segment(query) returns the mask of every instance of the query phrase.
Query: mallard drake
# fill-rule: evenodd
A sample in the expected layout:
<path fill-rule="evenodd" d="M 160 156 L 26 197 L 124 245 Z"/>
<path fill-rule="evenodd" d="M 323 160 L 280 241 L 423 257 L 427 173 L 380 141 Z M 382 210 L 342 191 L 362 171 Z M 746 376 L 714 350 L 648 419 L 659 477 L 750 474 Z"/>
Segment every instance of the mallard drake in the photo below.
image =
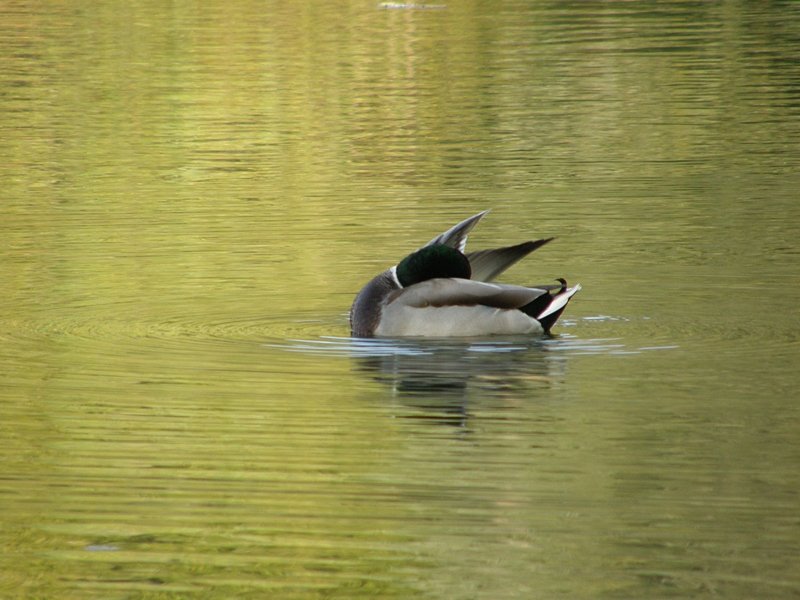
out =
<path fill-rule="evenodd" d="M 461 222 L 370 281 L 355 298 L 350 313 L 351 335 L 358 337 L 449 337 L 548 333 L 580 285 L 568 288 L 565 279 L 558 279 L 559 284 L 528 287 L 490 283 L 497 276 L 525 256 L 555 238 L 528 241 L 514 246 L 464 253 L 467 236 L 480 219 L 487 214 L 487 210 Z"/>

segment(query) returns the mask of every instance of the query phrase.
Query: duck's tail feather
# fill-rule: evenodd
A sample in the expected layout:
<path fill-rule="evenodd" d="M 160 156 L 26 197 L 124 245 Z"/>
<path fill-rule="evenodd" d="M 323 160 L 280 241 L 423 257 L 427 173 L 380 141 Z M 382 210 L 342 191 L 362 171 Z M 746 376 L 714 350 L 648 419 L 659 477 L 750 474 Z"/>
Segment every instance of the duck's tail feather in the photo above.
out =
<path fill-rule="evenodd" d="M 551 302 L 545 310 L 536 318 L 541 324 L 545 331 L 549 333 L 550 330 L 565 309 L 571 297 L 581 289 L 580 283 L 571 288 L 566 288 L 566 281 L 560 280 L 563 284 L 565 289 L 554 296 Z"/>
<path fill-rule="evenodd" d="M 425 245 L 425 247 L 436 244 L 442 244 L 456 249 L 463 253 L 465 247 L 468 235 L 481 218 L 485 216 L 489 211 L 489 209 L 461 222 L 444 233 L 438 236 Z"/>
<path fill-rule="evenodd" d="M 548 238 L 534 241 L 529 241 L 514 246 L 476 251 L 467 255 L 472 271 L 471 279 L 484 282 L 490 282 L 500 274 L 533 251 L 554 239 Z"/>
<path fill-rule="evenodd" d="M 558 279 L 561 284 L 558 288 L 560 290 L 554 294 L 543 294 L 528 304 L 519 309 L 539 321 L 545 331 L 549 333 L 550 330 L 565 309 L 571 297 L 581 289 L 580 283 L 571 288 L 567 288 L 566 280 Z M 551 289 L 555 286 L 541 286 L 540 288 Z"/>

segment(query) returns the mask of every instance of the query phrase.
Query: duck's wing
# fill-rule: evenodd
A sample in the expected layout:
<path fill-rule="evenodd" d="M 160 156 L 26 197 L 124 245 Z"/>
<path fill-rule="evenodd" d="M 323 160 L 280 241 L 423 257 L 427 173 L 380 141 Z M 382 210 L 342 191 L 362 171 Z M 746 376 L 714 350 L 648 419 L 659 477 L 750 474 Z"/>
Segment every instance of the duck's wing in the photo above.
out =
<path fill-rule="evenodd" d="M 538 321 L 519 309 L 543 295 L 550 296 L 546 291 L 516 286 L 499 285 L 468 280 L 440 278 L 426 281 L 407 287 L 392 294 L 383 308 L 381 321 L 375 331 L 377 336 L 400 337 L 412 336 L 433 337 L 453 337 L 542 333 L 544 329 Z"/>
<path fill-rule="evenodd" d="M 548 238 L 534 241 L 529 241 L 514 246 L 476 251 L 466 255 L 470 263 L 472 271 L 471 280 L 482 282 L 490 282 L 501 273 L 536 249 L 553 240 L 555 238 Z"/>
<path fill-rule="evenodd" d="M 425 247 L 436 244 L 442 244 L 456 249 L 463 253 L 466 244 L 467 236 L 480 219 L 486 215 L 489 211 L 489 209 L 461 222 L 444 233 L 438 236 L 425 245 Z"/>
<path fill-rule="evenodd" d="M 581 286 L 568 289 L 563 281 L 559 287 L 561 291 L 554 296 L 544 289 L 486 283 L 469 280 L 440 278 L 422 282 L 391 293 L 382 309 L 381 320 L 374 332 L 377 336 L 399 337 L 410 336 L 439 337 L 530 334 L 547 332 L 563 310 L 569 299 Z"/>
<path fill-rule="evenodd" d="M 395 302 L 411 308 L 437 308 L 453 306 L 483 306 L 502 309 L 517 309 L 548 292 L 543 289 L 487 283 L 465 279 L 451 278 L 438 278 L 422 282 L 397 291 L 388 298 L 387 306 Z"/>

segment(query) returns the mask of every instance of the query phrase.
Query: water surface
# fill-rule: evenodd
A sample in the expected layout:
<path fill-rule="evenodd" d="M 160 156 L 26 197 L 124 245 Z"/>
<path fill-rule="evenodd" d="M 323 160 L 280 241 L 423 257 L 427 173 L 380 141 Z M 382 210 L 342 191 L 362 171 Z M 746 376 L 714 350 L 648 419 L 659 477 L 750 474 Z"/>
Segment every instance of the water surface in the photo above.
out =
<path fill-rule="evenodd" d="M 0 5 L 0 277 L 0 595 L 9 598 L 647 598 L 674 597 L 794 598 L 800 591 L 800 443 L 798 313 L 800 202 L 800 11 L 795 3 L 457 2 L 438 9 L 386 8 L 366 2 L 169 4 L 134 2 Z M 470 249 L 558 237 L 501 277 L 515 285 L 565 278 L 583 286 L 548 339 L 350 340 L 346 313 L 355 294 L 369 279 L 456 222 L 487 208 L 493 209 L 470 236 Z"/>

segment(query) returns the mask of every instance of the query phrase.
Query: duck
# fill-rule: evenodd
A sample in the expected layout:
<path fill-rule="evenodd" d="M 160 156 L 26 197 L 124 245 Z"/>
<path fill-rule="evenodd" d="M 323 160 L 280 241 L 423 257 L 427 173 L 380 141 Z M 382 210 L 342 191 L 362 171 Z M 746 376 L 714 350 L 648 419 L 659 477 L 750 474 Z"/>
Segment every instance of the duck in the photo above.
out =
<path fill-rule="evenodd" d="M 361 338 L 384 337 L 477 337 L 497 335 L 548 334 L 574 294 L 582 288 L 579 284 L 569 288 L 565 279 L 557 279 L 558 283 L 530 287 L 493 283 L 495 278 L 518 261 L 555 238 L 527 241 L 516 245 L 465 253 L 467 237 L 477 223 L 491 211 L 486 210 L 461 222 L 432 240 L 368 282 L 355 298 L 350 311 L 351 336 Z"/>

